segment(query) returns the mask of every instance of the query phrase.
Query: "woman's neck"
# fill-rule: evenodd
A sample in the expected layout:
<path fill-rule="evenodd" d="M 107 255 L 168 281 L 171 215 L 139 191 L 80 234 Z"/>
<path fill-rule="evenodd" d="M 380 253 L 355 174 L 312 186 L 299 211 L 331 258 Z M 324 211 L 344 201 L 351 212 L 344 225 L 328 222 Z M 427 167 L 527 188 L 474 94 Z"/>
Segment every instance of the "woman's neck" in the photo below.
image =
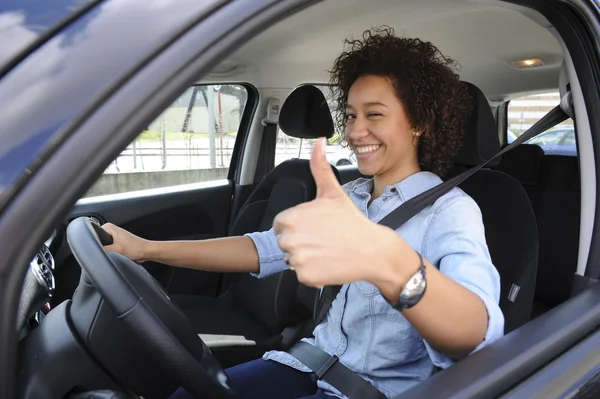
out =
<path fill-rule="evenodd" d="M 371 201 L 381 196 L 384 192 L 386 187 L 397 184 L 403 181 L 410 176 L 421 171 L 419 165 L 415 163 L 409 167 L 403 168 L 392 173 L 386 173 L 375 175 L 373 180 L 374 182 L 373 186 L 373 190 L 371 194 Z"/>

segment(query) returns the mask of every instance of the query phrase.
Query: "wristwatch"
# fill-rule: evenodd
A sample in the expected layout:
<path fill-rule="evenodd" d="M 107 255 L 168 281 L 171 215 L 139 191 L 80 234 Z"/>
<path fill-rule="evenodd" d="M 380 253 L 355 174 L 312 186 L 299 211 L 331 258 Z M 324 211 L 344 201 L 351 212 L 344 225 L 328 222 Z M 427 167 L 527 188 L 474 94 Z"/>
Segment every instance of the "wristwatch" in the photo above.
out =
<path fill-rule="evenodd" d="M 410 308 L 416 305 L 422 298 L 427 288 L 426 273 L 426 268 L 421 254 L 417 252 L 420 262 L 420 266 L 418 270 L 407 282 L 401 292 L 399 298 L 398 303 L 392 307 L 400 311 L 402 311 Z"/>

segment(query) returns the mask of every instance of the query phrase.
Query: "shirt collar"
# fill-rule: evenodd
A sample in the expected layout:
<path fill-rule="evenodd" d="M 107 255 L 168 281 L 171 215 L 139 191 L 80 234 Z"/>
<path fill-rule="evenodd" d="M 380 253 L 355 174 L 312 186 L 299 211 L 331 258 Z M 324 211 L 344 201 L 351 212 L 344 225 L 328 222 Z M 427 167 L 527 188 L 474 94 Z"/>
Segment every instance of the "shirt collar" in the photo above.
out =
<path fill-rule="evenodd" d="M 425 171 L 421 171 L 411 175 L 402 181 L 393 185 L 389 186 L 385 188 L 384 194 L 400 196 L 403 201 L 407 201 L 416 196 L 443 182 L 442 179 L 433 173 Z M 359 178 L 353 182 L 349 188 L 348 186 L 349 191 L 359 195 L 370 194 L 373 188 L 373 178 Z"/>

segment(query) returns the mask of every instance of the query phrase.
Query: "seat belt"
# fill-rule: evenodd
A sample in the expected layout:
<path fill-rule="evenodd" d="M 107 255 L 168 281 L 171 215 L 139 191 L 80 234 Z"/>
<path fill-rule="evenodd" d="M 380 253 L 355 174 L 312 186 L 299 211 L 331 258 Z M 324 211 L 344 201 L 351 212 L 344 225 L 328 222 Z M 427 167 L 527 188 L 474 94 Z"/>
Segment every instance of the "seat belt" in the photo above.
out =
<path fill-rule="evenodd" d="M 274 162 L 276 146 L 277 129 L 278 125 L 275 123 L 264 122 L 264 126 L 260 149 L 259 151 L 254 178 L 254 183 L 257 184 L 274 168 Z"/>
<path fill-rule="evenodd" d="M 280 109 L 280 100 L 276 98 L 269 98 L 267 108 L 267 116 L 261 121 L 264 127 L 254 177 L 254 183 L 257 184 L 274 168 L 278 122 L 278 118 Z"/>
<path fill-rule="evenodd" d="M 533 125 L 517 139 L 492 157 L 476 166 L 412 198 L 397 208 L 381 220 L 379 224 L 389 227 L 395 230 L 423 209 L 457 186 L 497 157 L 511 150 L 517 146 L 567 119 L 569 117 L 558 105 Z M 341 363 L 335 355 L 331 355 L 311 344 L 300 341 L 288 351 L 293 356 L 313 371 L 318 379 L 322 379 L 333 386 L 345 395 L 351 398 L 381 399 L 386 397 L 372 385 Z M 316 326 L 322 322 L 330 308 L 333 301 L 342 288 L 338 285 L 322 287 L 321 294 L 314 308 L 314 325 Z"/>

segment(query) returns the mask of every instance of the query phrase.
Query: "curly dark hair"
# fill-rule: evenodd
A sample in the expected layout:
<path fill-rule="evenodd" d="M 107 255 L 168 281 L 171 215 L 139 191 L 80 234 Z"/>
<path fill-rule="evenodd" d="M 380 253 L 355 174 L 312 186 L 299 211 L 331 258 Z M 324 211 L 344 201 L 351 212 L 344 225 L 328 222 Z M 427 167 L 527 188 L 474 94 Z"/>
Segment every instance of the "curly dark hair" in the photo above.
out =
<path fill-rule="evenodd" d="M 431 43 L 412 38 L 402 38 L 395 36 L 392 27 L 384 27 L 365 31 L 360 39 L 347 39 L 344 44 L 350 47 L 334 61 L 330 79 L 337 108 L 335 120 L 336 129 L 343 138 L 346 125 L 345 110 L 347 106 L 349 89 L 360 76 L 371 75 L 384 76 L 391 80 L 397 97 L 402 103 L 413 128 L 421 132 L 418 147 L 418 158 L 421 169 L 443 176 L 452 164 L 462 142 L 465 122 L 471 109 L 471 99 L 465 86 L 460 83 L 458 75 L 455 71 L 459 66 L 455 61 L 446 57 Z"/>

